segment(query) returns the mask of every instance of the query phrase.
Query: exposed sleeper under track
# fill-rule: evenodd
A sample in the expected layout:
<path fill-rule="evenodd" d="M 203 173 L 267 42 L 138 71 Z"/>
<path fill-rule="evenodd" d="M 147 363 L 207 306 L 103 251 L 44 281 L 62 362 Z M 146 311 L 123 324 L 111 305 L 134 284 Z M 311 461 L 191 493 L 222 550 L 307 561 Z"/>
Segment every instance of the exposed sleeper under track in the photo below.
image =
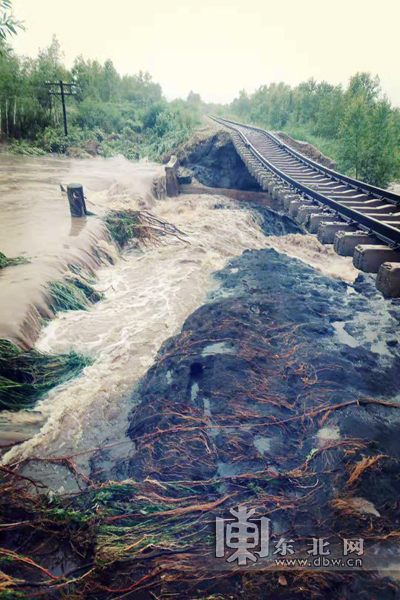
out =
<path fill-rule="evenodd" d="M 378 289 L 390 296 L 400 296 L 400 196 L 391 192 L 354 179 L 321 165 L 291 148 L 271 133 L 260 128 L 217 117 L 210 118 L 230 129 L 235 147 L 249 170 L 256 178 L 263 189 L 269 192 L 289 210 L 289 214 L 305 225 L 310 225 L 310 231 L 317 234 L 322 243 L 334 243 L 336 252 L 343 255 L 353 255 L 354 265 L 363 271 L 378 273 Z"/>

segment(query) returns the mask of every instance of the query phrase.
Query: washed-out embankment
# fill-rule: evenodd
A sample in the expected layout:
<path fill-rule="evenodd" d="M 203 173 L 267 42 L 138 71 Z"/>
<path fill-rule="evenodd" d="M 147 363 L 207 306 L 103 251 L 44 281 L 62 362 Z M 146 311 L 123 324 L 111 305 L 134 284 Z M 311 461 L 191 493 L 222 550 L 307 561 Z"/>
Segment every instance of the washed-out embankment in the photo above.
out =
<path fill-rule="evenodd" d="M 28 262 L 15 268 L 1 270 L 0 287 L 0 337 L 8 339 L 24 349 L 32 347 L 40 331 L 42 318 L 52 318 L 52 309 L 48 283 L 58 280 L 68 269 L 68 265 L 72 264 L 91 273 L 102 264 L 102 259 L 109 260 L 115 257 L 115 249 L 102 218 L 107 210 L 117 207 L 141 208 L 153 203 L 152 184 L 154 179 L 161 176 L 162 168 L 158 165 L 144 162 L 133 165 L 121 158 L 107 160 L 98 158 L 84 161 L 52 156 L 40 157 L 20 157 L 1 155 L 0 178 L 2 192 L 0 229 L 1 249 L 6 256 L 25 258 Z M 60 185 L 70 183 L 76 180 L 82 182 L 86 193 L 88 210 L 96 213 L 84 219 L 71 219 L 66 194 L 61 191 Z M 113 199 L 118 196 L 119 203 L 113 203 Z M 118 195 L 118 184 L 123 191 Z"/>
<path fill-rule="evenodd" d="M 60 544 L 69 561 L 82 568 L 74 589 L 84 597 L 112 598 L 117 593 L 139 598 L 166 598 L 175 593 L 184 598 L 305 598 L 350 599 L 356 595 L 383 600 L 397 597 L 399 525 L 398 494 L 399 363 L 398 332 L 400 309 L 396 301 L 383 300 L 368 278 L 302 231 L 298 225 L 263 205 L 193 192 L 153 203 L 153 213 L 186 233 L 186 237 L 126 253 L 114 266 L 98 269 L 98 286 L 106 296 L 88 311 L 70 311 L 58 316 L 41 333 L 36 347 L 56 354 L 74 349 L 95 359 L 80 377 L 53 390 L 36 408 L 46 421 L 30 440 L 11 449 L 3 459 L 8 468 L 20 462 L 20 473 L 43 480 L 61 495 L 79 484 L 85 493 L 66 497 L 67 506 L 75 521 L 74 532 L 65 536 L 64 525 L 51 527 L 53 536 L 35 553 L 37 542 L 43 542 L 41 519 L 54 522 L 55 506 L 41 507 L 40 518 L 28 498 L 19 499 L 21 514 L 12 534 L 20 539 L 29 520 L 31 538 L 24 551 L 41 566 L 56 574 L 53 550 Z M 364 539 L 365 570 L 274 570 L 273 550 L 253 571 L 233 571 L 224 559 L 215 559 L 214 517 L 231 517 L 229 510 L 240 504 L 271 520 L 271 545 L 285 538 L 304 554 L 312 538 L 324 538 L 337 550 L 345 538 Z M 229 171 L 240 189 L 239 168 L 224 132 L 195 142 L 209 147 L 183 164 L 197 173 L 198 186 L 230 187 Z M 27 573 L 10 560 L 5 573 L 27 579 Z M 226 173 L 218 182 L 218 162 L 222 153 Z M 47 588 L 58 598 L 54 580 Z M 34 582 L 44 581 L 39 573 Z"/>

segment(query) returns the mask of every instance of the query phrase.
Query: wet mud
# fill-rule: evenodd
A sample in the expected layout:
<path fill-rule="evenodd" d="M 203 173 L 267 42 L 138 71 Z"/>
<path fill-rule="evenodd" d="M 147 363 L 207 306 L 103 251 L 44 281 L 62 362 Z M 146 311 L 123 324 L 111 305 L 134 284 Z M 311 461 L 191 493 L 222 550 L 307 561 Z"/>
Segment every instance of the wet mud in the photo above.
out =
<path fill-rule="evenodd" d="M 399 384 L 400 351 L 397 342 L 400 317 L 400 303 L 384 301 L 376 291 L 371 277 L 361 275 L 351 284 L 322 274 L 300 261 L 271 249 L 247 250 L 216 274 L 221 286 L 209 295 L 209 301 L 187 318 L 180 334 L 168 340 L 133 395 L 134 407 L 128 433 L 136 448 L 128 459 L 119 459 L 111 470 L 111 479 L 155 483 L 177 503 L 190 489 L 196 502 L 223 504 L 199 519 L 187 519 L 185 530 L 196 547 L 190 569 L 182 559 L 167 564 L 192 584 L 174 583 L 182 597 L 203 597 L 200 593 L 190 596 L 191 585 L 200 577 L 203 588 L 226 597 L 265 598 L 351 598 L 362 592 L 365 598 L 395 599 L 399 591 L 395 580 L 387 577 L 398 569 L 398 544 L 400 524 L 398 467 L 400 456 L 398 433 L 400 425 Z M 364 538 L 367 569 L 363 572 L 285 572 L 284 590 L 276 573 L 267 574 L 255 566 L 256 573 L 226 574 L 204 539 L 204 528 L 212 545 L 215 535 L 211 523 L 216 515 L 230 518 L 229 509 L 240 504 L 270 518 L 274 543 L 283 536 L 306 546 L 314 536 L 338 545 L 345 538 Z M 102 472 L 102 460 L 98 457 L 92 460 L 92 476 L 108 479 L 110 472 Z M 371 336 L 370 318 L 379 314 L 379 329 Z M 170 534 L 179 548 L 183 533 Z M 166 596 L 169 585 L 160 585 Z M 350 343 L 343 331 L 357 343 Z M 381 559 L 377 568 L 376 555 Z"/>

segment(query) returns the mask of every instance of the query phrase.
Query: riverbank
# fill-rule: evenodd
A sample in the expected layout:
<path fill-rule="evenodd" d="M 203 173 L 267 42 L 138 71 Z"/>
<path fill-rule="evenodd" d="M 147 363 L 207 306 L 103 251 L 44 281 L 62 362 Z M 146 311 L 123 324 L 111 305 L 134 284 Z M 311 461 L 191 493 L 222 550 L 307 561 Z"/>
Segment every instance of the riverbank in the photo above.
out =
<path fill-rule="evenodd" d="M 58 433 L 64 444 L 57 452 L 45 427 L 26 456 L 17 449 L 7 457 L 8 467 L 18 461 L 20 474 L 32 473 L 32 457 L 39 466 L 59 467 L 58 475 L 69 472 L 83 487 L 82 493 L 62 494 L 41 503 L 39 512 L 28 495 L 13 499 L 21 509 L 20 523 L 5 519 L 14 540 L 23 535 L 28 522 L 32 536 L 24 554 L 57 577 L 50 582 L 37 568 L 28 576 L 23 563 L 8 553 L 5 574 L 35 582 L 56 598 L 71 583 L 78 598 L 102 597 L 167 598 L 172 592 L 184 598 L 268 597 L 296 599 L 350 597 L 361 593 L 370 600 L 396 598 L 397 544 L 399 536 L 397 463 L 400 459 L 397 438 L 400 415 L 398 372 L 400 357 L 397 333 L 400 321 L 399 302 L 383 300 L 367 277 L 359 276 L 352 283 L 321 273 L 297 259 L 263 246 L 270 236 L 272 241 L 282 223 L 267 209 L 263 220 L 221 198 L 205 198 L 170 200 L 172 212 L 190 216 L 213 246 L 207 258 L 200 246 L 194 249 L 202 263 L 211 261 L 205 279 L 199 280 L 199 263 L 192 263 L 200 293 L 181 330 L 178 322 L 154 359 L 150 358 L 124 408 L 127 430 L 120 420 L 120 438 L 107 438 L 108 447 L 90 453 L 90 471 L 84 470 L 79 448 L 68 447 L 67 430 Z M 214 519 L 230 516 L 229 510 L 240 504 L 271 520 L 271 548 L 283 537 L 305 552 L 313 538 L 324 538 L 336 549 L 344 538 L 363 538 L 366 569 L 361 571 L 275 568 L 272 554 L 252 571 L 232 569 L 224 559 L 215 559 Z M 80 414 L 69 398 L 59 423 L 73 428 L 84 422 L 86 432 L 96 416 L 96 442 L 110 418 L 97 404 Z M 223 246 L 231 253 L 231 228 L 232 224 L 248 246 L 248 234 L 260 246 L 231 258 L 215 254 L 216 234 L 223 235 Z M 128 365 L 127 336 L 116 336 L 124 342 L 124 371 L 137 373 L 138 358 Z M 169 276 L 188 261 L 174 245 L 175 262 Z M 58 579 L 60 546 L 70 574 Z M 163 307 L 151 302 L 144 320 L 154 324 L 149 314 Z M 24 484 L 15 477 L 7 477 L 8 490 Z M 238 216 L 251 218 L 246 228 L 237 226 Z M 51 530 L 54 538 L 43 537 L 43 520 Z M 138 278 L 144 291 L 151 289 L 141 273 Z M 118 391 L 118 411 L 123 410 L 121 387 Z M 85 341 L 93 323 L 80 333 Z M 136 296 L 132 289 L 124 288 L 130 300 Z M 308 236 L 291 233 L 307 244 Z M 2 494 L 3 509 L 8 506 L 7 494 Z M 109 409 L 116 410 L 115 399 L 110 398 Z M 211 288 L 210 272 L 217 269 Z M 190 291 L 194 283 L 184 277 Z M 214 213 L 216 230 L 209 222 Z M 202 221 L 198 212 L 207 210 Z M 22 585 L 29 595 L 30 584 Z M 86 318 L 100 309 L 100 304 Z"/>
<path fill-rule="evenodd" d="M 32 157 L 14 157 L 2 156 L 0 167 L 0 180 L 4 196 L 0 208 L 0 228 L 1 250 L 7 256 L 24 258 L 27 263 L 1 270 L 0 282 L 0 338 L 7 339 L 25 349 L 31 348 L 39 333 L 42 320 L 54 317 L 49 296 L 49 283 L 62 279 L 70 264 L 90 275 L 102 264 L 102 260 L 115 260 L 117 252 L 103 219 L 107 210 L 118 207 L 134 209 L 149 208 L 154 201 L 153 190 L 153 180 L 162 175 L 162 167 L 153 163 L 144 162 L 132 164 L 121 157 L 108 162 L 104 159 L 94 159 L 90 161 L 71 160 L 60 156 Z M 84 185 L 88 210 L 95 214 L 83 219 L 71 219 L 66 196 L 59 187 L 78 180 Z M 113 203 L 113 198 L 118 196 L 118 201 Z"/>
<path fill-rule="evenodd" d="M 339 257 L 288 218 L 248 200 L 241 202 L 213 192 L 150 201 L 153 216 L 182 233 L 124 251 L 111 266 L 98 268 L 96 288 L 104 297 L 89 309 L 60 313 L 41 332 L 35 349 L 58 356 L 71 350 L 92 360 L 78 378 L 55 387 L 32 411 L 7 414 L 9 432 L 13 422 L 26 424 L 27 437 L 3 451 L 0 507 L 5 535 L 0 554 L 3 572 L 0 591 L 27 597 L 38 592 L 56 599 L 66 593 L 79 598 L 167 598 L 176 593 L 182 598 L 279 597 L 294 599 L 351 597 L 362 592 L 367 599 L 390 600 L 400 591 L 396 581 L 399 532 L 397 467 L 400 388 L 397 375 L 400 364 L 398 337 L 400 310 L 398 301 L 382 299 L 368 276 L 359 274 L 347 258 Z M 223 557 L 215 558 L 215 517 L 230 518 L 238 504 L 271 519 L 271 549 L 283 538 L 291 541 L 304 559 L 312 538 L 326 539 L 336 551 L 344 539 L 363 538 L 365 546 L 365 567 L 362 571 L 278 568 L 272 553 L 250 569 L 233 570 Z M 130 209 L 135 201 L 122 184 L 99 192 L 99 205 Z M 199 172 L 213 178 L 213 170 L 198 161 Z"/>

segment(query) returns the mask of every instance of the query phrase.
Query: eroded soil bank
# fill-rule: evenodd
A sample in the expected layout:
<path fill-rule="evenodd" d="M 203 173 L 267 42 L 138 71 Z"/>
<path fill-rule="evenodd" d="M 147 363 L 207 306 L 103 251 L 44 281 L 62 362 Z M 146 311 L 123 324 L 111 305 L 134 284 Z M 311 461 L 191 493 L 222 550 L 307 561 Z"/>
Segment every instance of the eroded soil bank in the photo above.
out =
<path fill-rule="evenodd" d="M 232 188 L 237 190 L 262 191 L 257 181 L 249 172 L 235 149 L 228 130 L 214 124 L 208 124 L 203 129 L 199 129 L 188 141 L 164 156 L 162 161 L 167 162 L 172 155 L 176 155 L 181 165 L 190 171 L 197 181 L 206 186 L 218 188 Z"/>
<path fill-rule="evenodd" d="M 82 568 L 73 589 L 77 598 L 196 598 L 265 598 L 351 600 L 356 594 L 368 599 L 388 600 L 398 598 L 399 486 L 398 474 L 400 413 L 398 404 L 400 353 L 398 345 L 399 302 L 383 300 L 367 277 L 360 276 L 352 283 L 324 274 L 302 261 L 267 247 L 250 250 L 231 260 L 214 276 L 220 285 L 209 292 L 206 303 L 187 318 L 180 333 L 167 340 L 132 395 L 128 431 L 131 447 L 124 440 L 117 458 L 110 447 L 91 454 L 91 472 L 80 480 L 85 492 L 36 507 L 23 496 L 14 499 L 21 506 L 20 522 L 12 526 L 13 538 L 22 544 L 25 522 L 30 521 L 29 545 L 24 544 L 24 552 L 43 567 L 55 573 L 55 543 L 64 549 L 64 572 Z M 224 559 L 215 557 L 215 517 L 231 518 L 230 509 L 240 505 L 271 519 L 271 554 L 249 569 L 232 569 Z M 365 571 L 275 568 L 273 549 L 283 536 L 306 556 L 312 538 L 324 538 L 336 549 L 345 538 L 364 540 Z M 267 240 L 298 235 L 306 244 L 309 237 L 296 234 L 287 220 L 288 230 L 278 216 L 263 208 L 262 228 Z M 31 579 L 44 586 L 49 597 L 58 598 L 66 580 L 45 581 L 37 571 Z M 27 579 L 24 565 L 10 561 L 4 572 Z M 80 457 L 57 460 L 71 469 Z M 75 526 L 66 533 L 64 526 L 73 516 Z M 43 518 L 53 535 L 43 535 Z"/>
<path fill-rule="evenodd" d="M 60 315 L 43 331 L 37 347 L 56 353 L 72 348 L 94 360 L 80 378 L 54 389 L 37 408 L 44 423 L 25 443 L 13 447 L 3 456 L 1 488 L 2 527 L 0 592 L 9 596 L 111 600 L 115 598 L 249 599 L 350 600 L 357 596 L 371 600 L 394 600 L 400 593 L 398 581 L 400 529 L 398 464 L 400 459 L 399 302 L 382 299 L 372 282 L 290 220 L 266 208 L 203 194 L 155 202 L 153 212 L 186 233 L 186 238 L 125 253 L 119 262 L 98 272 L 99 286 L 106 296 L 91 309 Z M 232 518 L 230 510 L 239 506 L 256 511 L 254 516 L 270 518 L 270 553 L 241 569 L 215 556 L 215 517 Z M 275 550 L 283 537 L 305 559 L 313 538 L 325 539 L 336 553 L 344 538 L 364 540 L 363 569 L 330 569 L 310 564 L 300 569 L 275 564 Z M 130 195 L 119 189 L 103 198 L 130 207 Z"/>
<path fill-rule="evenodd" d="M 162 174 L 163 166 L 145 161 L 132 163 L 122 157 L 107 160 L 101 158 L 82 160 L 54 156 L 34 157 L 23 157 L 2 155 L 0 165 L 1 198 L 0 203 L 0 251 L 9 257 L 21 256 L 28 261 L 24 264 L 5 268 L 0 270 L 0 338 L 4 338 L 25 349 L 32 347 L 38 336 L 44 319 L 54 318 L 49 295 L 49 283 L 62 279 L 70 264 L 90 272 L 102 264 L 101 255 L 106 251 L 115 257 L 116 251 L 111 245 L 102 217 L 107 209 L 114 208 L 113 200 L 117 195 L 122 208 L 141 208 L 151 206 L 154 202 L 152 191 L 153 180 Z M 60 184 L 66 185 L 73 182 L 80 182 L 84 187 L 88 210 L 93 214 L 83 219 L 71 219 L 66 194 L 61 192 Z"/>

